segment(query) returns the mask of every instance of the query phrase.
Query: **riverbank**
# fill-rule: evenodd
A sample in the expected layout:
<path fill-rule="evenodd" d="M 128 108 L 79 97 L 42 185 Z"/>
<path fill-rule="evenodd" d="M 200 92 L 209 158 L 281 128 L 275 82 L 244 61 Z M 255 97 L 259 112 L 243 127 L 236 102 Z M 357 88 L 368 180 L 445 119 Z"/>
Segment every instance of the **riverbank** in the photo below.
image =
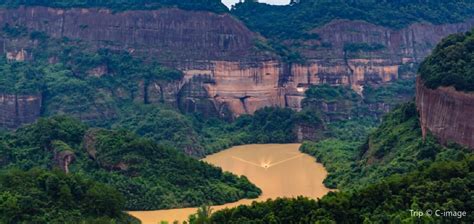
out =
<path fill-rule="evenodd" d="M 324 186 L 323 181 L 328 174 L 322 164 L 316 162 L 314 157 L 312 157 L 299 151 L 300 144 L 254 144 L 233 147 L 208 156 L 202 160 L 214 165 L 220 167 L 225 171 L 231 172 L 237 175 L 244 175 L 262 190 L 262 194 L 256 199 L 245 199 L 235 202 L 211 207 L 215 211 L 225 208 L 235 207 L 239 205 L 250 204 L 254 201 L 263 201 L 280 197 L 289 197 L 304 196 L 312 198 L 320 198 L 326 194 L 331 190 Z M 187 220 L 188 216 L 196 212 L 197 208 L 181 208 L 174 209 L 151 211 L 134 211 L 128 213 L 141 220 L 143 224 L 155 224 L 161 221 L 167 221 L 171 223 L 176 220 L 181 222 Z"/>

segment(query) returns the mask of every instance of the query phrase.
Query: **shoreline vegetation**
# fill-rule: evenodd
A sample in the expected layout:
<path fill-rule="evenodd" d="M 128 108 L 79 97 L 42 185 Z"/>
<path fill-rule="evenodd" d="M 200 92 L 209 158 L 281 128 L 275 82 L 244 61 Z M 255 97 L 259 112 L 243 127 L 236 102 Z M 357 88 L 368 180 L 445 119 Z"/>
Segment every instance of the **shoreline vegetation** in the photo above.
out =
<path fill-rule="evenodd" d="M 146 223 L 156 223 L 165 222 L 172 223 L 177 221 L 180 223 L 184 220 L 194 223 L 193 219 L 198 217 L 191 217 L 198 209 L 215 212 L 229 208 L 234 208 L 243 205 L 250 205 L 255 201 L 261 202 L 270 199 L 274 199 L 284 197 L 291 197 L 295 195 L 304 195 L 310 198 L 319 198 L 332 190 L 327 188 L 322 183 L 327 173 L 322 164 L 316 163 L 313 157 L 299 151 L 300 144 L 292 143 L 294 144 L 255 144 L 236 146 L 208 156 L 203 160 L 236 175 L 244 175 L 253 183 L 262 190 L 262 194 L 256 199 L 243 199 L 237 202 L 214 206 L 159 210 L 155 211 L 133 211 L 128 213 Z"/>

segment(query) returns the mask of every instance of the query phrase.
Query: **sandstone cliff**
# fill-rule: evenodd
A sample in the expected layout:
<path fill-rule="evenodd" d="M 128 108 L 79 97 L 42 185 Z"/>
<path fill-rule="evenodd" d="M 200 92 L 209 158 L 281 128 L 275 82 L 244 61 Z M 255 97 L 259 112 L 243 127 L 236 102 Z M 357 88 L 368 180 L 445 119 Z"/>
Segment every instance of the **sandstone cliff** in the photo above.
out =
<path fill-rule="evenodd" d="M 228 14 L 216 14 L 208 12 L 186 11 L 175 9 L 166 9 L 143 11 L 112 12 L 104 9 L 55 9 L 43 7 L 21 7 L 17 9 L 0 9 L 0 26 L 7 24 L 24 27 L 29 31 L 41 31 L 54 38 L 62 38 L 79 39 L 87 42 L 95 48 L 106 48 L 126 51 L 155 58 L 162 63 L 182 70 L 185 74 L 184 79 L 173 83 L 157 83 L 142 86 L 138 99 L 145 102 L 152 103 L 165 101 L 180 108 L 184 111 L 195 111 L 232 118 L 241 114 L 249 113 L 266 106 L 279 106 L 300 109 L 305 90 L 310 86 L 322 83 L 351 86 L 356 92 L 361 93 L 365 85 L 384 83 L 404 77 L 413 77 L 412 72 L 415 64 L 424 58 L 441 38 L 451 33 L 465 31 L 474 25 L 474 19 L 458 24 L 435 25 L 425 24 L 414 24 L 405 29 L 395 30 L 370 24 L 365 22 L 338 20 L 312 31 L 320 36 L 319 40 L 305 41 L 297 50 L 308 59 L 305 63 L 289 63 L 281 61 L 274 53 L 258 50 L 254 45 L 255 40 L 261 38 Z M 11 52 L 30 52 L 28 48 L 37 47 L 32 43 L 23 43 L 13 38 L 3 38 L 4 50 Z M 349 51 L 348 45 L 362 43 L 381 46 L 375 50 Z M 89 74 L 100 77 L 104 71 L 100 69 Z M 120 90 L 117 90 L 116 94 L 120 97 Z M 34 58 L 33 54 L 25 58 Z"/>
<path fill-rule="evenodd" d="M 350 86 L 357 92 L 361 92 L 364 85 L 376 83 L 386 83 L 401 78 L 414 77 L 416 65 L 424 59 L 441 39 L 449 34 L 468 31 L 474 26 L 474 20 L 470 19 L 464 23 L 436 25 L 417 23 L 403 29 L 397 30 L 375 25 L 361 21 L 355 21 L 339 20 L 331 22 L 322 27 L 314 29 L 312 32 L 318 35 L 321 39 L 300 43 L 301 47 L 297 48 L 302 55 L 309 59 L 305 64 L 292 64 L 290 78 L 286 89 L 293 95 L 298 95 L 297 87 L 312 84 L 327 83 L 336 85 L 340 84 Z M 353 46 L 358 46 L 355 51 Z M 376 48 L 370 49 L 371 45 Z"/>
<path fill-rule="evenodd" d="M 428 131 L 432 133 L 444 144 L 450 142 L 454 142 L 474 149 L 474 93 L 470 93 L 460 92 L 451 87 L 440 87 L 434 90 L 425 87 L 422 80 L 418 77 L 416 87 L 416 102 L 420 115 L 420 120 L 423 136 L 426 136 Z"/>
<path fill-rule="evenodd" d="M 9 128 L 15 128 L 23 124 L 31 123 L 35 121 L 40 114 L 41 110 L 42 96 L 38 94 L 27 95 L 13 94 L 4 94 L 0 93 L 0 127 Z"/>
<path fill-rule="evenodd" d="M 217 14 L 201 11 L 186 11 L 173 8 L 169 9 L 142 11 L 128 11 L 117 13 L 103 9 L 55 9 L 43 7 L 21 7 L 17 9 L 0 9 L 0 26 L 7 24 L 24 27 L 31 31 L 41 31 L 54 38 L 68 37 L 66 38 L 84 40 L 98 48 L 126 49 L 132 52 L 145 52 L 149 55 L 159 58 L 163 62 L 173 63 L 179 60 L 232 60 L 252 54 L 253 42 L 256 35 L 228 14 Z"/>

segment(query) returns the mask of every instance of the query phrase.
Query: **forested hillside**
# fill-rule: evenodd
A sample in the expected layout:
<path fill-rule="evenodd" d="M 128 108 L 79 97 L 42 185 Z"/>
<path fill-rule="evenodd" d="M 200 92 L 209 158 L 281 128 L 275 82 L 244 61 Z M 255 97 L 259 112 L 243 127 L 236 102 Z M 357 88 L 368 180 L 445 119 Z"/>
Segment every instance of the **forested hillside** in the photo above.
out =
<path fill-rule="evenodd" d="M 415 104 L 413 102 L 404 104 L 384 117 L 382 124 L 369 135 L 364 142 L 357 142 L 342 135 L 336 136 L 316 143 L 308 142 L 301 147 L 302 151 L 315 156 L 328 169 L 329 175 L 325 181 L 326 186 L 341 189 L 346 189 L 359 188 L 374 183 L 378 182 L 384 178 L 396 174 L 405 174 L 428 166 L 432 163 L 438 161 L 447 161 L 456 160 L 463 157 L 469 153 L 469 149 L 454 145 L 447 147 L 438 144 L 435 139 L 431 136 L 424 140 L 422 138 L 418 115 Z"/>
<path fill-rule="evenodd" d="M 244 22 L 252 29 L 259 32 L 267 38 L 276 39 L 318 39 L 318 37 L 308 32 L 312 29 L 325 24 L 335 19 L 361 20 L 378 25 L 395 28 L 402 28 L 416 22 L 427 22 L 435 24 L 461 22 L 472 17 L 474 13 L 474 2 L 465 0 L 457 1 L 424 1 L 420 0 L 412 1 L 382 1 L 372 0 L 352 1 L 338 0 L 334 1 L 318 0 L 302 0 L 298 3 L 284 6 L 275 6 L 257 2 L 252 0 L 248 0 L 234 6 L 231 12 Z"/>
<path fill-rule="evenodd" d="M 4 7 L 17 7 L 22 5 L 25 6 L 42 6 L 60 8 L 91 8 L 93 7 L 108 8 L 115 11 L 153 9 L 157 9 L 165 7 L 176 7 L 188 10 L 202 10 L 220 13 L 228 11 L 228 9 L 218 0 L 182 0 L 178 1 L 172 0 L 114 0 L 110 1 L 90 0 L 51 0 L 47 1 L 35 0 L 1 0 L 0 5 Z"/>
<path fill-rule="evenodd" d="M 398 175 L 387 178 L 380 182 L 352 192 L 347 191 L 330 193 L 318 201 L 305 198 L 283 199 L 270 200 L 266 202 L 254 203 L 249 206 L 241 206 L 216 212 L 208 219 L 210 223 L 310 223 L 461 223 L 471 223 L 474 219 L 470 211 L 474 210 L 472 196 L 473 192 L 472 188 L 473 182 L 472 174 L 474 170 L 474 157 L 471 155 L 459 160 L 435 162 L 428 167 L 402 176 Z M 430 210 L 434 214 L 421 216 L 412 215 L 410 210 L 424 212 Z M 450 211 L 449 215 L 443 215 L 445 211 Z M 439 216 L 433 212 L 438 211 Z"/>
<path fill-rule="evenodd" d="M 260 191 L 244 177 L 237 177 L 229 173 L 224 173 L 219 169 L 187 156 L 180 152 L 123 130 L 90 129 L 79 121 L 68 117 L 53 117 L 42 119 L 32 125 L 20 129 L 12 133 L 3 133 L 1 139 L 0 158 L 2 169 L 16 168 L 27 170 L 37 167 L 44 169 L 59 168 L 66 172 L 81 175 L 117 189 L 125 198 L 125 210 L 142 210 L 191 206 L 230 202 L 246 197 L 253 198 L 259 195 Z"/>
<path fill-rule="evenodd" d="M 460 34 L 452 35 L 446 38 L 435 48 L 433 52 L 420 66 L 420 75 L 427 87 L 434 89 L 440 86 L 452 86 L 459 91 L 474 91 L 474 69 L 472 66 L 474 62 L 474 30 L 465 34 Z"/>
<path fill-rule="evenodd" d="M 124 209 L 125 201 L 123 196 L 116 190 L 108 186 L 89 179 L 80 174 L 65 174 L 61 170 L 47 171 L 40 169 L 32 169 L 28 171 L 22 171 L 14 169 L 0 171 L 0 223 L 111 223 L 139 223 L 139 221 L 131 217 L 122 211 Z"/>
<path fill-rule="evenodd" d="M 365 144 L 351 144 L 343 135 L 316 143 L 305 143 L 300 150 L 315 156 L 328 169 L 329 175 L 324 184 L 335 187 L 343 191 L 330 193 L 317 201 L 301 197 L 294 199 L 277 199 L 215 212 L 208 220 L 212 223 L 300 223 L 326 222 L 330 223 L 401 222 L 427 222 L 456 223 L 460 220 L 470 223 L 474 218 L 469 212 L 473 209 L 471 196 L 474 192 L 471 187 L 474 183 L 472 178 L 474 158 L 470 150 L 454 145 L 446 147 L 439 144 L 432 138 L 422 140 L 416 109 L 412 102 L 401 106 L 386 116 L 382 125 L 370 134 Z M 412 215 L 409 211 L 425 211 L 428 209 L 446 211 L 461 211 L 451 216 L 426 216 L 419 217 Z"/>

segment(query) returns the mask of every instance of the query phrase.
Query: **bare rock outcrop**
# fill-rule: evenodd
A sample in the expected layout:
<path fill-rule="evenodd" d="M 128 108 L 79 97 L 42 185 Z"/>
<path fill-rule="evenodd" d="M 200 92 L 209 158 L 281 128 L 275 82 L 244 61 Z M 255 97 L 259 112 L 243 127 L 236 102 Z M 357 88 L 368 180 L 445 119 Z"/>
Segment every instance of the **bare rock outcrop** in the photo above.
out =
<path fill-rule="evenodd" d="M 11 128 L 15 128 L 22 125 L 34 122 L 39 116 L 41 111 L 42 97 L 40 94 L 25 95 L 17 94 L 4 94 L 0 93 L 0 127 Z"/>
<path fill-rule="evenodd" d="M 61 38 L 65 37 L 87 41 L 97 48 L 125 49 L 131 52 L 143 52 L 158 58 L 164 62 L 172 63 L 178 60 L 198 60 L 202 59 L 213 60 L 233 60 L 237 58 L 247 57 L 252 54 L 255 35 L 248 28 L 228 14 L 218 14 L 202 11 L 187 11 L 174 8 L 168 8 L 157 10 L 113 12 L 105 9 L 58 9 L 43 7 L 22 7 L 14 9 L 0 9 L 0 25 L 10 24 L 25 27 L 30 30 L 43 32 L 54 38 Z"/>
<path fill-rule="evenodd" d="M 63 151 L 55 153 L 54 158 L 56 165 L 62 170 L 66 173 L 69 173 L 69 166 L 75 159 L 76 158 L 74 152 L 67 150 L 68 151 Z"/>
<path fill-rule="evenodd" d="M 474 150 L 474 93 L 469 93 L 457 91 L 452 87 L 440 87 L 436 89 L 430 89 L 425 86 L 420 78 L 418 77 L 416 87 L 416 102 L 418 110 L 420 114 L 420 120 L 423 136 L 426 136 L 428 131 L 435 135 L 440 141 L 442 143 L 454 142 L 468 147 Z"/>

